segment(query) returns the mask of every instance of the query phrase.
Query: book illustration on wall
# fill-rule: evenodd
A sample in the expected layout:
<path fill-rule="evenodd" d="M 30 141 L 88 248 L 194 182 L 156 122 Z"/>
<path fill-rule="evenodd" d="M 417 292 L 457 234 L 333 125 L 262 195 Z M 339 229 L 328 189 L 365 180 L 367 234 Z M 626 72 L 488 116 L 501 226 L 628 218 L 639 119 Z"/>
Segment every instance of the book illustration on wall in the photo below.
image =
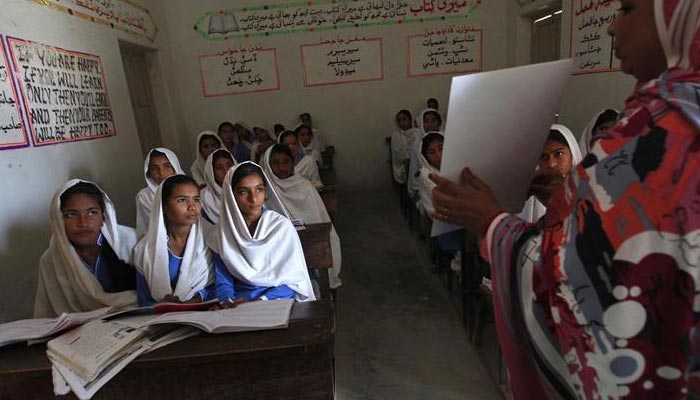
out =
<path fill-rule="evenodd" d="M 101 60 L 99 56 L 64 49 L 17 38 L 7 37 L 7 41 L 11 62 L 12 75 L 21 94 L 23 106 L 22 110 L 26 118 L 29 133 L 35 146 L 39 146 L 114 136 L 116 132 Z"/>
<path fill-rule="evenodd" d="M 148 9 L 138 4 L 128 0 L 26 0 L 40 5 L 49 7 L 53 9 L 90 22 L 99 24 L 135 35 L 144 37 L 153 42 L 158 32 L 158 28 Z"/>
<path fill-rule="evenodd" d="M 16 90 L 11 75 L 4 37 L 0 34 L 0 150 L 29 146 L 29 142 L 25 124 L 22 118 L 21 107 L 17 99 Z"/>
<path fill-rule="evenodd" d="M 449 26 L 426 29 L 423 34 L 412 35 L 407 38 L 408 56 L 408 77 L 426 76 L 442 74 L 454 74 L 476 72 L 482 71 L 482 57 L 483 31 L 480 25 L 462 25 L 460 26 Z"/>
<path fill-rule="evenodd" d="M 277 49 L 252 45 L 247 47 L 229 48 L 216 54 L 204 55 L 199 56 L 200 71 L 202 83 L 203 97 L 211 97 L 256 92 L 281 90 L 277 60 Z"/>
<path fill-rule="evenodd" d="M 300 46 L 301 57 L 302 61 L 304 85 L 307 87 L 373 81 L 384 79 L 383 50 L 382 38 L 356 38 L 323 40 L 317 43 L 304 44 Z"/>
<path fill-rule="evenodd" d="M 306 1 L 299 1 L 257 5 L 221 10 L 208 11 L 195 22 L 194 29 L 203 38 L 209 40 L 226 40 L 234 38 L 247 38 L 283 34 L 317 32 L 349 28 L 358 28 L 387 25 L 465 19 L 486 0 L 414 0 L 410 1 L 400 0 L 385 0 L 380 2 L 368 0 L 319 0 L 314 2 Z"/>
<path fill-rule="evenodd" d="M 613 44 L 613 38 L 607 34 L 608 27 L 615 18 L 616 10 L 615 1 L 611 0 L 572 0 L 570 32 L 570 58 L 574 59 L 575 68 L 573 74 L 583 74 L 620 71 L 619 61 L 614 57 Z"/>

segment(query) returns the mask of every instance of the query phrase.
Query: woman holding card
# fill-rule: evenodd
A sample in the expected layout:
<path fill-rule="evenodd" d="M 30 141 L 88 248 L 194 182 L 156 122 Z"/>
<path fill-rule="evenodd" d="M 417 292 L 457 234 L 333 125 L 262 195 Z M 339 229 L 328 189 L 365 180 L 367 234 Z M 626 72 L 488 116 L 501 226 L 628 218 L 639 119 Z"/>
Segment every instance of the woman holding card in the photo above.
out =
<path fill-rule="evenodd" d="M 698 312 L 700 285 L 700 191 L 700 104 L 697 96 L 700 78 L 700 3 L 696 0 L 620 0 L 621 7 L 608 32 L 615 38 L 615 49 L 623 70 L 640 81 L 625 106 L 624 117 L 610 132 L 594 140 L 592 151 L 551 196 L 544 230 L 538 231 L 533 225 L 503 212 L 490 187 L 466 169 L 461 176 L 468 189 L 434 175 L 435 217 L 482 234 L 482 254 L 491 262 L 494 291 L 494 306 L 499 338 L 515 399 L 568 398 L 686 398 L 700 371 L 700 350 Z"/>

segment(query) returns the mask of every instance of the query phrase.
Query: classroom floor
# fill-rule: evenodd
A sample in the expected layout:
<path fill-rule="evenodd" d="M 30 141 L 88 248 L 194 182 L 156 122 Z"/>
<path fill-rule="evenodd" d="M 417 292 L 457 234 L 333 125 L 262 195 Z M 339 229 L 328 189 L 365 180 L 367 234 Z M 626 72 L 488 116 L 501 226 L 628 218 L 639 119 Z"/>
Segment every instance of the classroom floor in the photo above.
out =
<path fill-rule="evenodd" d="M 384 194 L 375 192 L 348 196 L 340 196 L 339 209 L 335 217 L 336 228 L 341 239 L 343 262 L 343 286 L 339 291 L 336 349 L 337 400 L 422 399 L 502 399 L 489 377 L 483 365 L 468 343 L 465 331 L 449 304 L 447 293 L 436 276 L 431 274 L 406 221 L 399 212 L 397 196 L 388 189 Z"/>

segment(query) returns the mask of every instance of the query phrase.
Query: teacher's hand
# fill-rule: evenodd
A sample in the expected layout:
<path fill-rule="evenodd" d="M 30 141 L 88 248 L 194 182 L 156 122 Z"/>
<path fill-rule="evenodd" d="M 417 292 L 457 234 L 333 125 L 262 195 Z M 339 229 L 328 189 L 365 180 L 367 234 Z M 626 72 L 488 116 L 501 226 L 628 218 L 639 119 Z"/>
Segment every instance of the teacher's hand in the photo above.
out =
<path fill-rule="evenodd" d="M 535 176 L 531 182 L 530 190 L 529 194 L 535 196 L 545 207 L 549 207 L 549 202 L 552 194 L 564 184 L 565 178 L 557 171 L 546 171 L 548 172 L 539 171 Z"/>
<path fill-rule="evenodd" d="M 503 211 L 490 186 L 471 173 L 468 167 L 462 171 L 461 180 L 470 187 L 464 187 L 436 174 L 430 174 L 430 179 L 438 185 L 433 189 L 433 202 L 436 210 L 431 214 L 433 218 L 450 224 L 463 226 L 467 230 L 477 234 L 483 234 L 492 220 Z"/>

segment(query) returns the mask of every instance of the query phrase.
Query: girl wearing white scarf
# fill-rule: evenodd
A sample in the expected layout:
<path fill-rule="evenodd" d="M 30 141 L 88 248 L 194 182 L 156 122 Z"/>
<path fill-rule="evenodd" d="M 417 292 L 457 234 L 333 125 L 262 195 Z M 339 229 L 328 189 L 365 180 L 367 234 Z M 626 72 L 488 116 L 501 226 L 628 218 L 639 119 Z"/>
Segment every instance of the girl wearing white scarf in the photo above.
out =
<path fill-rule="evenodd" d="M 396 114 L 394 122 L 397 128 L 393 134 L 391 140 L 392 164 L 393 176 L 396 182 L 400 184 L 405 184 L 407 180 L 407 164 L 410 162 L 411 154 L 414 144 L 421 136 L 420 131 L 416 128 L 412 127 L 412 117 L 410 111 L 406 110 L 401 110 Z"/>
<path fill-rule="evenodd" d="M 267 150 L 262 159 L 262 166 L 265 173 L 270 179 L 283 204 L 293 219 L 300 219 L 306 224 L 322 223 L 331 222 L 323 201 L 317 191 L 308 180 L 299 175 L 294 173 L 294 159 L 290 150 L 285 146 L 277 144 Z M 342 282 L 339 276 L 341 269 L 341 253 L 340 240 L 333 225 L 331 225 L 330 237 L 331 251 L 333 262 L 333 267 L 330 271 L 329 278 L 330 289 L 334 289 L 341 286 Z M 288 165 L 278 166 L 288 159 Z M 273 160 L 274 157 L 280 157 L 280 161 Z"/>
<path fill-rule="evenodd" d="M 287 146 L 295 156 L 295 173 L 300 175 L 310 181 L 315 188 L 323 187 L 323 183 L 321 181 L 318 166 L 313 157 L 307 155 L 301 147 L 301 144 L 298 139 L 298 135 L 294 131 L 286 130 L 279 135 L 278 141 L 279 143 Z"/>
<path fill-rule="evenodd" d="M 236 131 L 238 139 L 238 147 L 242 147 L 248 157 L 240 158 L 236 158 L 242 160 L 251 160 L 254 155 L 252 152 L 253 150 L 253 143 L 255 139 L 254 133 L 248 124 L 242 121 L 237 121 L 234 125 L 234 130 Z M 238 149 L 236 154 L 238 156 Z"/>
<path fill-rule="evenodd" d="M 258 126 L 253 127 L 253 132 L 255 137 L 255 141 L 253 143 L 251 154 L 251 160 L 257 163 L 266 150 L 270 147 L 277 142 L 277 138 L 275 134 L 270 132 L 266 129 Z"/>
<path fill-rule="evenodd" d="M 581 151 L 584 156 L 591 151 L 593 139 L 597 138 L 605 134 L 615 126 L 619 117 L 619 111 L 612 109 L 606 109 L 596 114 L 589 122 L 585 128 L 579 142 L 579 146 Z"/>
<path fill-rule="evenodd" d="M 34 318 L 54 317 L 66 312 L 85 312 L 108 306 L 121 308 L 136 305 L 135 279 L 133 267 L 127 264 L 137 239 L 135 231 L 131 228 L 118 225 L 114 205 L 107 195 L 93 183 L 74 179 L 69 181 L 59 188 L 53 197 L 50 209 L 50 219 L 52 234 L 49 247 L 40 259 L 38 274 L 38 282 L 34 308 Z M 78 239 L 97 244 L 99 253 L 94 263 L 85 262 L 78 253 L 75 246 L 69 239 L 69 233 L 71 237 L 75 234 Z M 70 204 L 75 204 L 77 195 L 84 195 L 83 199 L 90 199 L 86 209 L 65 209 Z M 71 220 L 68 228 L 65 222 Z"/>
<path fill-rule="evenodd" d="M 413 196 L 418 191 L 421 163 L 420 159 L 422 142 L 419 139 L 414 142 L 409 164 L 409 174 L 407 183 L 410 196 Z M 419 119 L 420 125 L 419 130 L 425 135 L 430 132 L 441 132 L 442 120 L 441 114 L 437 110 L 431 109 L 427 109 L 421 112 Z"/>
<path fill-rule="evenodd" d="M 144 175 L 147 186 L 140 191 L 136 197 L 136 209 L 137 213 L 136 230 L 140 238 L 148 231 L 152 203 L 158 186 L 162 181 L 170 176 L 177 174 L 184 174 L 180 166 L 178 158 L 171 150 L 164 148 L 153 148 L 147 155 L 144 162 Z"/>
<path fill-rule="evenodd" d="M 538 171 L 552 170 L 558 169 L 562 175 L 566 176 L 574 167 L 582 161 L 582 155 L 573 133 L 567 127 L 562 125 L 554 124 L 551 128 L 543 153 L 537 167 Z M 526 202 L 522 212 L 517 216 L 529 222 L 535 223 L 546 214 L 547 209 L 533 194 Z M 556 150 L 554 154 L 547 154 L 547 148 L 550 147 Z M 561 150 L 562 145 L 568 147 L 569 154 Z M 561 165 L 569 165 L 568 170 L 562 170 Z M 569 157 L 563 161 L 563 157 Z M 565 143 L 561 142 L 563 137 Z"/>
<path fill-rule="evenodd" d="M 202 208 L 202 226 L 207 237 L 215 225 L 218 224 L 221 205 L 223 180 L 227 171 L 238 163 L 228 150 L 223 149 L 219 149 L 210 154 L 206 161 L 204 170 L 206 186 L 201 192 Z"/>
<path fill-rule="evenodd" d="M 198 187 L 194 180 L 184 175 L 175 175 L 163 181 L 156 191 L 147 235 L 141 239 L 134 250 L 134 263 L 139 273 L 137 277 L 137 289 L 140 306 L 147 306 L 160 301 L 177 302 L 196 302 L 207 301 L 214 297 L 214 272 L 211 252 L 206 245 L 199 218 L 201 208 Z M 184 242 L 184 249 L 180 246 Z"/>
<path fill-rule="evenodd" d="M 427 132 L 419 142 L 421 145 L 421 152 L 419 156 L 420 166 L 418 181 L 419 181 L 418 188 L 420 207 L 430 216 L 434 211 L 434 207 L 432 201 L 432 191 L 435 185 L 428 177 L 430 173 L 439 173 L 442 154 L 442 144 L 444 141 L 444 135 L 440 132 Z"/>
<path fill-rule="evenodd" d="M 269 180 L 257 164 L 250 162 L 244 162 L 229 170 L 224 180 L 221 213 L 217 229 L 211 237 L 209 245 L 214 253 L 214 263 L 216 270 L 216 290 L 219 301 L 228 301 L 238 297 L 248 300 L 286 298 L 294 298 L 298 301 L 309 301 L 315 299 L 299 237 L 273 187 L 269 185 Z"/>
<path fill-rule="evenodd" d="M 318 143 L 318 139 L 311 128 L 304 124 L 298 124 L 294 129 L 300 144 L 305 154 L 313 158 L 318 165 L 323 165 L 323 161 L 321 153 L 321 147 Z"/>
<path fill-rule="evenodd" d="M 216 133 L 209 130 L 204 130 L 198 136 L 196 142 L 196 151 L 195 160 L 190 168 L 191 175 L 199 186 L 205 184 L 204 173 L 204 167 L 207 157 L 215 150 L 223 147 L 223 143 Z"/>

